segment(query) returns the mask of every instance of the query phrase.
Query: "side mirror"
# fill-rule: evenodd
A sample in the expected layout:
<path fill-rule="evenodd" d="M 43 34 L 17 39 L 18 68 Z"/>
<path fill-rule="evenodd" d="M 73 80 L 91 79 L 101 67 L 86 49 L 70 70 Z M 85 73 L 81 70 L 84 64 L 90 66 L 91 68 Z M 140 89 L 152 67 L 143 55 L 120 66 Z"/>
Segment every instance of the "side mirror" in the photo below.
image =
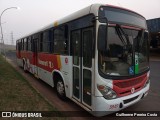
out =
<path fill-rule="evenodd" d="M 104 51 L 102 52 L 106 51 L 107 43 L 107 29 L 106 25 L 100 25 L 98 31 L 98 50 L 100 51 Z"/>

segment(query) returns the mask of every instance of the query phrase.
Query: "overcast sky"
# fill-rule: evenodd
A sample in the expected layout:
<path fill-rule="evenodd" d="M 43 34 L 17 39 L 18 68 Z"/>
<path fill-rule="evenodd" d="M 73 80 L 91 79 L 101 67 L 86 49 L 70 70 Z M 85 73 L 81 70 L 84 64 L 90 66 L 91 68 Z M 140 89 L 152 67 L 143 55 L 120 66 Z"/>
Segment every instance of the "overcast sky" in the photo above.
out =
<path fill-rule="evenodd" d="M 37 30 L 49 24 L 54 22 L 54 21 L 70 14 L 94 3 L 99 3 L 115 5 L 127 8 L 139 13 L 145 17 L 147 19 L 159 18 L 160 16 L 160 0 L 0 0 L 0 14 L 1 14 L 3 10 L 9 7 L 20 7 L 20 10 L 12 9 L 5 12 L 2 17 L 2 22 L 4 37 L 5 43 L 11 44 L 11 32 L 13 32 L 14 41 L 19 38 L 27 34 Z"/>

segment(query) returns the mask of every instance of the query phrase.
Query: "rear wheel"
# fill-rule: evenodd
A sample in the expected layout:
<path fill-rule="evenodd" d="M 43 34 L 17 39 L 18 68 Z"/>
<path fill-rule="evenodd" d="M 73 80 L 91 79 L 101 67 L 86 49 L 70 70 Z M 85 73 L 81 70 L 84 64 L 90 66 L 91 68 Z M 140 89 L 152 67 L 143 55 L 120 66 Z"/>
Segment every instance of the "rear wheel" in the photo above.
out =
<path fill-rule="evenodd" d="M 24 72 L 27 72 L 26 65 L 25 61 L 23 61 L 23 68 Z"/>
<path fill-rule="evenodd" d="M 63 81 L 61 79 L 57 79 L 59 80 L 56 82 L 56 90 L 57 94 L 60 99 L 65 100 L 66 98 L 65 91 L 65 87 Z"/>

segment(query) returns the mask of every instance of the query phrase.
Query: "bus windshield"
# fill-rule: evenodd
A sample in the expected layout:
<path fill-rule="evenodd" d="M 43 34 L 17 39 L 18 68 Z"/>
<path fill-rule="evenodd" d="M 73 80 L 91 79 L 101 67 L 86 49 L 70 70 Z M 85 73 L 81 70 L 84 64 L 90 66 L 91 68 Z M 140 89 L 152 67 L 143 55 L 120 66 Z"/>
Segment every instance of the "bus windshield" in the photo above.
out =
<path fill-rule="evenodd" d="M 148 56 L 149 58 L 148 51 L 148 33 L 143 30 L 136 30 L 132 29 L 120 28 L 116 26 L 108 27 L 108 33 L 106 33 L 108 37 L 107 38 L 107 49 L 104 53 L 104 51 L 99 51 L 99 67 L 102 72 L 107 75 L 118 76 L 128 76 L 138 74 L 148 70 L 149 66 L 149 61 Z"/>
<path fill-rule="evenodd" d="M 101 8 L 100 6 L 99 13 L 99 17 L 104 18 L 102 17 L 106 17 L 107 19 L 110 23 L 113 22 L 119 24 L 123 24 L 133 26 L 142 27 L 140 28 L 146 29 L 146 22 L 145 18 L 133 12 L 132 12 L 118 8 L 108 7 L 110 6 L 102 6 Z M 105 22 L 104 19 L 100 19 L 100 22 Z"/>

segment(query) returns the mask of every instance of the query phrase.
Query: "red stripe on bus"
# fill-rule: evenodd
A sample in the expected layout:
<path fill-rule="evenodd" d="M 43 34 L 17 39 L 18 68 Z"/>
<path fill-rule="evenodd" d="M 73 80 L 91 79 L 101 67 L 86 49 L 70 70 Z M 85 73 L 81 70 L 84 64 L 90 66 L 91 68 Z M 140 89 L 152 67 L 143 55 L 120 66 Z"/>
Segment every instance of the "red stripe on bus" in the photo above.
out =
<path fill-rule="evenodd" d="M 60 56 L 58 55 L 49 54 L 43 53 L 38 53 L 38 65 L 37 66 L 41 68 L 50 72 L 51 72 L 55 69 L 60 70 L 61 65 L 60 67 L 59 65 L 60 63 L 58 62 L 61 62 L 60 59 L 58 59 L 56 58 Z"/>
<path fill-rule="evenodd" d="M 129 79 L 121 80 L 113 80 L 113 90 L 116 92 L 119 97 L 126 96 L 132 94 L 132 92 L 134 93 L 142 89 L 143 88 L 145 83 L 146 83 L 147 79 L 147 74 L 143 74 L 145 75 L 141 75 L 141 76 Z"/>

